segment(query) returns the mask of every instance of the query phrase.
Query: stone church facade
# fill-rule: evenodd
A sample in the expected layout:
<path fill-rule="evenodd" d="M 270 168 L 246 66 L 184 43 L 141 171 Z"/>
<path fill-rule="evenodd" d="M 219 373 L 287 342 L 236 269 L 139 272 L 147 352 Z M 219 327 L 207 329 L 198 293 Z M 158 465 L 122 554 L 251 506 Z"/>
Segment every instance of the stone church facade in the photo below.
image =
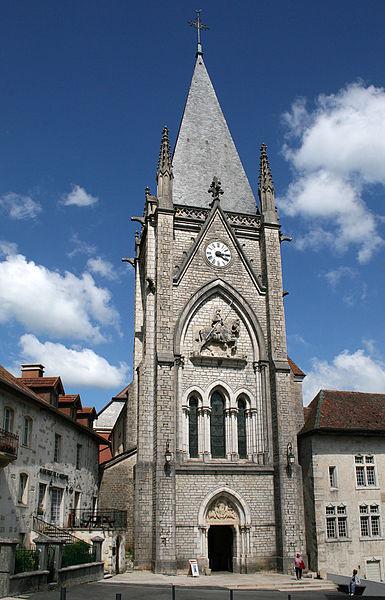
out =
<path fill-rule="evenodd" d="M 297 434 L 303 424 L 301 373 L 287 357 L 280 246 L 283 239 L 274 198 L 274 187 L 265 145 L 261 145 L 258 205 L 248 181 L 205 66 L 199 46 L 190 88 L 172 159 L 167 127 L 163 130 L 154 195 L 146 188 L 144 217 L 134 217 L 142 226 L 136 238 L 136 256 L 131 261 L 136 272 L 134 370 L 131 399 L 137 422 L 137 456 L 134 474 L 134 550 L 136 567 L 170 574 L 187 569 L 189 559 L 197 559 L 202 571 L 219 570 L 250 572 L 262 569 L 290 569 L 295 551 L 305 552 L 302 477 L 297 457 Z M 130 424 L 129 438 L 135 442 Z"/>

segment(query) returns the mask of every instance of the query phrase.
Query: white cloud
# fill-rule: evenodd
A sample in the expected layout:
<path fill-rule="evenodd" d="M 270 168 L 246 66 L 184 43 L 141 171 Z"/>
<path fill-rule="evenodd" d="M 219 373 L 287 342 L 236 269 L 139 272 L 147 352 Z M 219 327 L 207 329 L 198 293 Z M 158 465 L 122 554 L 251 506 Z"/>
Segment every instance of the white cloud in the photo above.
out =
<path fill-rule="evenodd" d="M 384 161 L 385 153 L 385 89 L 372 86 L 366 86 L 362 83 L 353 83 L 340 90 L 335 94 L 318 96 L 314 110 L 309 112 L 303 99 L 293 105 L 291 111 L 284 116 L 288 129 L 288 133 L 300 139 L 300 145 L 297 149 L 287 148 L 286 153 L 298 170 L 315 171 L 321 168 L 343 176 L 349 173 L 358 173 L 365 181 L 385 183 Z"/>
<path fill-rule="evenodd" d="M 91 195 L 85 189 L 78 185 L 74 185 L 70 193 L 62 197 L 61 203 L 67 206 L 71 205 L 81 207 L 90 206 L 98 202 L 98 198 Z"/>
<path fill-rule="evenodd" d="M 345 266 L 341 266 L 337 268 L 324 273 L 324 276 L 327 281 L 332 287 L 336 287 L 343 279 L 350 279 L 356 277 L 356 271 L 349 267 Z"/>
<path fill-rule="evenodd" d="M 102 388 L 111 388 L 123 386 L 127 383 L 128 365 L 122 361 L 118 366 L 112 365 L 104 358 L 88 348 L 78 349 L 69 348 L 62 344 L 49 342 L 42 343 L 34 335 L 26 334 L 20 338 L 22 360 L 44 364 L 47 374 L 58 375 L 62 378 L 64 385 L 87 386 Z"/>
<path fill-rule="evenodd" d="M 78 233 L 74 233 L 70 238 L 70 242 L 73 246 L 73 249 L 69 252 L 67 254 L 71 259 L 78 254 L 82 254 L 89 255 L 96 253 L 96 246 L 94 245 L 79 239 Z"/>
<path fill-rule="evenodd" d="M 284 156 L 293 166 L 295 176 L 284 197 L 278 199 L 281 210 L 290 216 L 303 216 L 309 229 L 297 246 L 301 249 L 311 246 L 316 249 L 331 244 L 338 251 L 343 251 L 352 246 L 358 247 L 357 259 L 361 263 L 367 263 L 384 242 L 377 229 L 379 219 L 370 211 L 363 198 L 370 184 L 385 185 L 385 89 L 354 83 L 329 96 L 322 95 L 317 98 L 314 110 L 308 110 L 303 99 L 294 103 L 290 111 L 283 116 L 287 130 L 288 140 L 284 147 Z"/>
<path fill-rule="evenodd" d="M 331 362 L 321 360 L 317 358 L 313 358 L 311 371 L 307 375 L 303 383 L 304 401 L 306 405 L 313 399 L 320 389 L 327 389 L 350 390 L 356 391 L 385 393 L 385 361 L 374 358 L 367 354 L 361 348 L 353 352 L 345 350 L 333 358 Z"/>
<path fill-rule="evenodd" d="M 80 278 L 67 271 L 62 274 L 27 260 L 25 256 L 19 254 L 7 256 L 5 260 L 0 262 L 0 324 L 13 320 L 17 321 L 33 332 L 49 334 L 54 337 L 59 337 L 91 340 L 95 342 L 103 341 L 104 337 L 100 330 L 100 326 L 118 326 L 119 317 L 117 312 L 111 304 L 111 294 L 107 289 L 97 286 L 90 273 L 83 273 Z"/>
<path fill-rule="evenodd" d="M 40 203 L 34 200 L 30 196 L 26 196 L 10 192 L 0 197 L 0 207 L 7 213 L 9 217 L 16 220 L 33 219 L 37 217 L 42 210 Z"/>
<path fill-rule="evenodd" d="M 17 253 L 17 248 L 18 248 L 16 243 L 7 241 L 8 240 L 0 240 L 0 255 L 5 256 L 7 256 L 12 255 Z"/>
<path fill-rule="evenodd" d="M 307 346 L 309 346 L 309 342 L 301 335 L 297 333 L 293 334 L 288 334 L 287 336 L 289 340 L 295 343 L 300 344 Z"/>
<path fill-rule="evenodd" d="M 117 279 L 117 274 L 113 264 L 110 262 L 99 257 L 90 258 L 87 262 L 87 266 L 88 270 L 105 278 L 111 280 Z"/>
<path fill-rule="evenodd" d="M 364 346 L 368 353 L 372 355 L 373 354 L 376 352 L 376 342 L 372 339 L 365 339 L 365 337 L 362 341 L 363 346 Z"/>

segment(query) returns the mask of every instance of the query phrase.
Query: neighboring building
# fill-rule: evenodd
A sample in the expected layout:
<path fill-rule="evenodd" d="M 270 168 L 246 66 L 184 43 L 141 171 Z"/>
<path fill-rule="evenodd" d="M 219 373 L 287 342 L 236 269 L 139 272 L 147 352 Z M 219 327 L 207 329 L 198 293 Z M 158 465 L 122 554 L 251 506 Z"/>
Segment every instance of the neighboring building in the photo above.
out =
<path fill-rule="evenodd" d="M 130 386 L 127 386 L 109 401 L 101 410 L 97 415 L 97 417 L 94 423 L 94 430 L 108 442 L 105 446 L 101 446 L 99 456 L 99 463 L 102 464 L 110 460 L 113 455 L 111 451 L 110 440 L 111 433 L 120 415 L 126 404 L 129 393 Z"/>
<path fill-rule="evenodd" d="M 60 377 L 43 377 L 43 365 L 23 365 L 22 378 L 17 378 L 0 366 L 0 456 L 0 537 L 17 538 L 28 546 L 31 541 L 31 533 L 34 528 L 34 518 L 61 527 L 68 527 L 74 517 L 73 510 L 85 510 L 91 515 L 96 505 L 98 489 L 98 451 L 101 438 L 91 429 L 95 411 L 82 406 L 79 395 L 65 395 Z"/>
<path fill-rule="evenodd" d="M 307 548 L 310 569 L 319 572 L 323 576 L 328 572 L 349 576 L 353 568 L 358 569 L 360 576 L 373 580 L 385 580 L 385 394 L 321 390 L 307 408 L 305 425 L 299 435 L 299 447 L 300 461 L 303 469 Z"/>
<path fill-rule="evenodd" d="M 205 66 L 199 44 L 193 76 L 172 158 L 167 129 L 163 131 L 157 173 L 156 197 L 146 190 L 144 217 L 134 217 L 143 227 L 136 239 L 136 256 L 129 260 L 136 268 L 134 356 L 131 406 L 139 411 L 133 424 L 131 410 L 127 410 L 127 436 L 134 440 L 137 432 L 134 515 L 136 567 L 167 573 L 187 570 L 189 558 L 197 558 L 202 571 L 221 570 L 248 572 L 263 569 L 291 570 L 295 550 L 305 551 L 302 472 L 297 460 L 297 434 L 303 423 L 301 383 L 304 373 L 289 364 L 287 355 L 280 244 L 285 239 L 280 230 L 272 178 L 265 145 L 261 147 L 257 204 Z"/>
<path fill-rule="evenodd" d="M 110 459 L 101 463 L 101 479 L 98 504 L 100 510 L 112 507 L 117 510 L 125 511 L 127 515 L 126 546 L 127 551 L 132 555 L 134 546 L 134 469 L 136 462 L 136 410 L 132 393 L 131 395 L 132 386 L 128 385 L 118 397 L 124 392 L 126 399 L 116 418 L 109 437 L 111 442 Z M 112 424 L 113 419 L 109 415 L 108 423 Z M 105 418 L 101 423 L 107 423 Z M 104 408 L 108 411 L 109 405 Z M 114 414 L 115 419 L 116 413 L 115 407 Z"/>

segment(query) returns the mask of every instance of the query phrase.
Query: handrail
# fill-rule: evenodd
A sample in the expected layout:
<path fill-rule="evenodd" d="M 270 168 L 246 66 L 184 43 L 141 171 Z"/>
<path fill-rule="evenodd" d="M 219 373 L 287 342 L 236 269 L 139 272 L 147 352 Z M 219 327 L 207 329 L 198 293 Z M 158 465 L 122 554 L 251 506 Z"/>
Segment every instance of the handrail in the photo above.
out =
<path fill-rule="evenodd" d="M 115 509 L 71 509 L 69 515 L 69 527 L 75 529 L 93 529 L 97 528 L 110 529 L 126 529 L 127 525 L 127 511 Z"/>
<path fill-rule="evenodd" d="M 0 428 L 0 451 L 11 455 L 16 458 L 18 453 L 18 449 L 19 437 L 18 435 Z"/>
<path fill-rule="evenodd" d="M 85 541 L 69 532 L 65 529 L 45 521 L 39 517 L 35 515 L 33 517 L 33 524 L 34 530 L 48 537 L 53 537 L 65 539 L 68 542 L 75 543 L 81 541 Z M 85 542 L 90 546 L 89 542 Z"/>

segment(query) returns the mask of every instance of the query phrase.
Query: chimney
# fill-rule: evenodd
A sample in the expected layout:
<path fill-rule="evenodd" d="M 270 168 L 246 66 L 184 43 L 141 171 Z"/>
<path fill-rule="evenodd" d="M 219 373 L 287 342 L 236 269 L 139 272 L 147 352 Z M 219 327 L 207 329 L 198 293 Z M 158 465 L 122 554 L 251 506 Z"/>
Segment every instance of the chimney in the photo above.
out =
<path fill-rule="evenodd" d="M 42 378 L 44 375 L 44 366 L 40 364 L 25 364 L 21 365 L 21 377 L 24 378 Z"/>

